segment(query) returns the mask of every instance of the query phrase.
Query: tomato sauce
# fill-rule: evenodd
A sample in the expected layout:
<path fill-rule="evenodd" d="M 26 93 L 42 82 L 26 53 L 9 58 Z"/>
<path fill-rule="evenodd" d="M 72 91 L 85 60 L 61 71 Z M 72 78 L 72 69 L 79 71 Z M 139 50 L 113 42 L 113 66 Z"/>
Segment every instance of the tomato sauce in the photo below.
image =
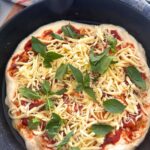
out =
<path fill-rule="evenodd" d="M 29 109 L 33 109 L 32 108 L 40 106 L 42 103 L 43 105 L 43 100 L 35 100 L 29 105 Z"/>
<path fill-rule="evenodd" d="M 75 103 L 74 110 L 75 112 L 79 112 L 77 111 L 80 110 L 84 107 L 83 106 L 76 104 Z"/>
<path fill-rule="evenodd" d="M 22 125 L 27 126 L 28 126 L 28 118 L 22 118 L 21 121 Z"/>
<path fill-rule="evenodd" d="M 147 79 L 147 77 L 145 73 L 141 73 L 142 79 L 145 80 Z"/>
<path fill-rule="evenodd" d="M 118 142 L 120 139 L 122 133 L 122 129 L 118 129 L 120 130 L 116 130 L 115 133 L 112 133 L 112 132 L 106 135 L 104 142 L 101 146 L 102 150 L 105 150 L 106 145 L 110 144 L 114 144 Z"/>
<path fill-rule="evenodd" d="M 72 28 L 76 33 L 80 34 L 80 29 L 77 29 L 75 26 L 71 25 Z"/>
<path fill-rule="evenodd" d="M 29 51 L 32 50 L 32 44 L 30 39 L 25 45 L 24 48 L 25 51 Z"/>
<path fill-rule="evenodd" d="M 49 137 L 47 133 L 46 133 L 42 136 L 41 137 L 41 141 L 40 141 L 43 147 L 46 147 L 43 149 L 47 148 L 46 149 L 54 150 L 54 148 L 50 148 L 46 145 L 51 145 L 56 143 L 57 142 L 53 139 Z"/>
<path fill-rule="evenodd" d="M 19 107 L 19 102 L 17 101 L 15 101 L 13 102 L 16 107 Z"/>
<path fill-rule="evenodd" d="M 11 64 L 11 65 L 8 71 L 10 76 L 14 76 L 14 75 L 17 71 L 18 70 L 16 66 L 16 64 Z"/>
<path fill-rule="evenodd" d="M 128 42 L 124 44 L 123 47 L 124 48 L 128 47 L 131 48 L 135 48 L 134 44 Z"/>
<path fill-rule="evenodd" d="M 110 33 L 116 38 L 121 41 L 123 39 L 121 37 L 116 30 L 111 30 Z"/>
<path fill-rule="evenodd" d="M 105 150 L 106 145 L 110 144 L 114 144 L 118 142 L 120 139 L 120 138 L 122 134 L 124 138 L 128 143 L 129 141 L 125 138 L 127 137 L 132 141 L 134 137 L 134 132 L 139 130 L 142 126 L 143 129 L 145 126 L 146 125 L 142 124 L 144 122 L 142 118 L 143 117 L 138 118 L 138 120 L 136 120 L 136 116 L 142 113 L 140 112 L 142 111 L 140 105 L 136 106 L 138 107 L 138 114 L 136 115 L 129 114 L 129 117 L 133 119 L 132 120 L 135 122 L 128 121 L 130 122 L 124 122 L 123 120 L 123 127 L 113 133 L 112 132 L 106 135 L 104 142 L 101 146 L 102 150 Z"/>
<path fill-rule="evenodd" d="M 29 103 L 26 101 L 22 100 L 21 103 L 21 105 L 25 106 Z"/>
<path fill-rule="evenodd" d="M 26 51 L 25 51 L 20 54 L 18 54 L 12 58 L 12 63 L 8 71 L 10 75 L 10 76 L 14 76 L 14 75 L 17 71 L 18 69 L 16 63 L 17 62 L 27 62 L 29 58 L 29 57 Z"/>
<path fill-rule="evenodd" d="M 135 139 L 134 134 L 134 132 L 140 130 L 140 128 L 145 128 L 145 123 L 142 116 L 137 119 L 136 120 L 137 115 L 141 114 L 142 111 L 140 105 L 136 106 L 138 107 L 138 114 L 136 115 L 129 114 L 129 118 L 130 118 L 134 121 L 124 122 L 123 120 L 123 129 L 125 134 L 123 135 L 125 135 L 125 139 L 128 143 L 129 142 L 128 139 L 132 140 L 131 141 Z M 127 136 L 127 140 L 126 138 Z"/>
<path fill-rule="evenodd" d="M 42 37 L 45 38 L 51 36 L 49 35 L 53 32 L 50 28 L 49 30 L 45 30 L 42 34 Z"/>
<path fill-rule="evenodd" d="M 141 128 L 145 128 L 145 123 L 142 118 L 140 118 L 136 121 L 135 122 L 135 123 L 130 122 L 128 123 L 124 123 L 123 125 L 124 135 L 124 139 L 128 142 L 135 140 L 137 138 L 134 136 L 134 132 L 135 132 L 141 129 Z"/>
<path fill-rule="evenodd" d="M 63 94 L 62 98 L 63 98 L 64 103 L 67 104 L 69 103 L 69 96 L 67 94 Z"/>
<path fill-rule="evenodd" d="M 127 103 L 125 99 L 126 98 L 125 94 L 123 94 L 114 96 L 116 99 L 120 99 L 124 104 L 128 104 Z"/>
<path fill-rule="evenodd" d="M 59 34 L 63 33 L 62 32 L 62 29 L 60 29 L 56 32 Z"/>
<path fill-rule="evenodd" d="M 46 122 L 45 121 L 41 121 L 40 124 L 42 130 L 44 130 L 46 126 Z"/>
<path fill-rule="evenodd" d="M 40 106 L 42 103 L 43 105 L 43 100 L 35 100 L 29 105 L 29 109 L 33 109 L 32 108 Z M 25 106 L 29 103 L 23 100 L 21 101 L 21 105 Z"/>

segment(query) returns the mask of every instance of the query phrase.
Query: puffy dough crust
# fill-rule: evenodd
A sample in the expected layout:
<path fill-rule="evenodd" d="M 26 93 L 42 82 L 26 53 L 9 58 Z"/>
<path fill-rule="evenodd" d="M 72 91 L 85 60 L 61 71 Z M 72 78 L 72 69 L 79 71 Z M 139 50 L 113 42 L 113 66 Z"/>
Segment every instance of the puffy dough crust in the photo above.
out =
<path fill-rule="evenodd" d="M 12 101 L 15 92 L 17 88 L 17 85 L 15 84 L 15 80 L 9 75 L 8 70 L 9 69 L 12 62 L 12 58 L 16 55 L 21 53 L 24 49 L 24 46 L 28 40 L 30 40 L 32 36 L 37 36 L 42 34 L 44 30 L 52 29 L 54 32 L 61 28 L 60 27 L 69 23 L 73 24 L 74 26 L 78 28 L 82 27 L 87 28 L 85 27 L 92 28 L 94 27 L 94 25 L 90 25 L 79 23 L 74 22 L 70 21 L 66 21 L 62 20 L 63 21 L 59 21 L 45 25 L 41 27 L 34 32 L 32 33 L 22 41 L 20 43 L 17 47 L 10 59 L 7 65 L 5 74 L 6 78 L 6 89 L 7 95 L 5 101 L 6 105 L 8 105 L 10 109 L 12 106 L 11 99 Z M 138 43 L 134 37 L 129 34 L 126 30 L 119 26 L 112 25 L 108 24 L 101 24 L 103 25 L 99 25 L 103 28 L 113 29 L 117 30 L 119 34 L 120 34 L 122 39 L 126 41 L 131 41 L 129 42 L 134 43 L 135 47 L 138 51 L 139 56 L 141 59 L 142 63 L 144 63 L 145 67 L 146 74 L 148 75 L 148 78 L 150 78 L 150 71 L 148 66 L 147 65 L 146 59 L 145 52 L 141 44 Z M 105 147 L 106 150 L 114 149 L 112 150 L 132 150 L 136 148 L 144 139 L 148 131 L 150 124 L 150 108 L 147 109 L 147 110 L 149 117 L 146 127 L 143 133 L 141 133 L 141 138 L 129 144 L 125 143 L 125 142 L 122 137 L 115 145 L 112 145 L 110 144 Z M 31 138 L 29 138 L 28 131 L 29 130 L 23 129 L 19 130 L 16 128 L 17 122 L 17 120 L 13 120 L 13 125 L 16 130 L 18 130 L 18 131 L 23 138 L 25 142 L 26 146 L 28 150 L 32 150 L 34 149 L 39 150 L 44 149 L 42 150 L 47 150 L 47 148 L 44 148 L 41 143 L 41 137 L 34 136 Z M 149 93 L 147 101 L 150 101 L 150 90 L 147 92 Z"/>

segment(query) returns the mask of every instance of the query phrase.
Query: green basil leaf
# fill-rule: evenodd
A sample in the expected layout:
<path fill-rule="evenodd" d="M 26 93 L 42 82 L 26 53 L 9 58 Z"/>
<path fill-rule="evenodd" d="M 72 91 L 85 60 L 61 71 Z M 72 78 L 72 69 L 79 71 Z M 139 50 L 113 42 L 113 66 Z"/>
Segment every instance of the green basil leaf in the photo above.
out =
<path fill-rule="evenodd" d="M 55 75 L 55 78 L 59 80 L 62 80 L 64 76 L 67 72 L 68 68 L 68 64 L 64 64 L 62 63 L 58 68 Z"/>
<path fill-rule="evenodd" d="M 69 150 L 80 150 L 80 148 L 78 147 L 71 147 L 71 149 Z"/>
<path fill-rule="evenodd" d="M 141 74 L 137 69 L 137 68 L 133 66 L 130 66 L 126 68 L 126 72 L 129 77 L 134 84 L 143 90 L 146 90 L 147 89 L 145 80 L 142 78 Z"/>
<path fill-rule="evenodd" d="M 52 66 L 49 60 L 48 59 L 44 59 L 44 63 L 43 61 L 44 65 L 44 67 L 47 68 L 51 68 Z"/>
<path fill-rule="evenodd" d="M 100 60 L 102 58 L 106 55 L 108 55 L 109 51 L 109 48 L 105 49 L 101 54 L 95 56 L 93 51 L 95 50 L 92 48 L 91 47 L 90 53 L 90 57 L 89 55 L 90 59 L 90 63 L 93 65 L 96 65 Z"/>
<path fill-rule="evenodd" d="M 44 57 L 44 63 L 45 67 L 50 68 L 48 67 L 52 67 L 51 66 L 50 62 L 54 62 L 53 61 L 62 57 L 64 56 L 62 55 L 57 53 L 50 51 L 52 52 L 47 52 Z"/>
<path fill-rule="evenodd" d="M 84 77 L 84 85 L 85 87 L 89 87 L 90 85 L 90 77 L 88 73 L 86 73 L 86 75 Z"/>
<path fill-rule="evenodd" d="M 80 150 L 80 148 L 78 147 L 73 147 L 69 150 Z"/>
<path fill-rule="evenodd" d="M 83 76 L 81 71 L 70 64 L 69 63 L 69 67 L 76 81 L 81 84 L 82 82 L 83 84 Z"/>
<path fill-rule="evenodd" d="M 32 37 L 32 42 L 31 40 L 32 44 L 32 49 L 36 52 L 42 54 L 40 55 L 44 57 L 47 50 L 46 44 L 45 46 L 41 41 L 34 37 Z"/>
<path fill-rule="evenodd" d="M 62 57 L 63 57 L 63 55 L 55 53 L 56 52 L 50 52 L 46 53 L 46 54 L 44 58 L 44 65 L 46 68 L 50 68 L 51 67 L 51 63 L 49 62 L 53 62 L 53 61 Z"/>
<path fill-rule="evenodd" d="M 50 93 L 50 83 L 46 80 L 44 80 L 41 86 L 42 90 L 43 93 L 47 95 Z"/>
<path fill-rule="evenodd" d="M 76 88 L 76 91 L 79 92 L 83 90 L 84 89 L 84 85 L 82 84 L 78 84 Z"/>
<path fill-rule="evenodd" d="M 99 74 L 104 74 L 108 69 L 111 64 L 111 63 L 115 57 L 111 56 L 104 56 L 97 64 L 95 68 L 94 67 L 94 71 L 101 73 Z"/>
<path fill-rule="evenodd" d="M 109 46 L 110 44 L 110 49 L 113 53 L 116 52 L 117 39 L 113 37 L 108 37 L 107 41 L 108 39 L 108 42 Z"/>
<path fill-rule="evenodd" d="M 58 115 L 54 113 L 52 113 L 52 119 L 47 123 L 46 127 L 47 133 L 48 131 L 48 136 L 52 138 L 58 133 L 62 124 L 62 120 L 59 115 Z"/>
<path fill-rule="evenodd" d="M 58 149 L 62 148 L 64 146 L 69 142 L 70 138 L 74 135 L 73 131 L 72 131 L 68 133 L 64 138 L 57 146 Z"/>
<path fill-rule="evenodd" d="M 44 45 L 41 41 L 34 37 L 32 37 L 32 49 L 38 53 L 40 53 L 40 54 L 44 59 L 44 65 L 46 68 L 50 68 L 51 66 L 50 62 L 54 62 L 53 61 L 62 57 L 64 56 L 62 55 L 57 53 L 50 51 L 52 52 L 46 52 L 48 51 L 46 45 Z"/>
<path fill-rule="evenodd" d="M 37 128 L 40 123 L 39 119 L 35 118 L 31 119 L 28 121 L 28 128 L 31 129 L 37 129 Z"/>
<path fill-rule="evenodd" d="M 60 58 L 64 56 L 55 52 L 51 51 L 52 52 L 47 52 L 45 57 L 44 57 L 47 61 L 52 62 L 55 60 Z"/>
<path fill-rule="evenodd" d="M 104 136 L 109 133 L 114 129 L 112 126 L 104 124 L 99 123 L 97 124 L 93 124 L 92 126 L 92 130 L 96 135 L 100 136 Z"/>
<path fill-rule="evenodd" d="M 65 36 L 72 37 L 70 38 L 78 39 L 82 37 L 82 35 L 78 34 L 72 27 L 69 23 L 68 25 L 62 26 L 62 28 L 61 28 Z"/>
<path fill-rule="evenodd" d="M 59 90 L 56 92 L 55 93 L 56 95 L 60 95 L 64 94 L 67 90 L 68 89 L 64 88 L 60 90 Z"/>
<path fill-rule="evenodd" d="M 51 36 L 56 39 L 60 40 L 64 40 L 63 39 L 60 35 L 55 33 L 51 33 Z"/>
<path fill-rule="evenodd" d="M 21 88 L 20 87 L 19 92 L 23 97 L 30 99 L 39 99 L 40 97 L 39 93 L 35 92 L 36 91 L 33 91 L 29 88 L 23 87 L 25 88 Z"/>
<path fill-rule="evenodd" d="M 48 98 L 45 105 L 45 109 L 48 110 L 49 110 L 54 107 L 54 105 L 53 101 L 49 98 L 49 100 Z"/>
<path fill-rule="evenodd" d="M 95 93 L 91 87 L 85 87 L 84 90 L 94 101 L 96 101 L 96 97 Z"/>
<path fill-rule="evenodd" d="M 105 101 L 104 100 L 103 105 L 105 110 L 112 113 L 122 113 L 126 107 L 125 105 L 124 105 L 116 99 L 109 99 Z"/>

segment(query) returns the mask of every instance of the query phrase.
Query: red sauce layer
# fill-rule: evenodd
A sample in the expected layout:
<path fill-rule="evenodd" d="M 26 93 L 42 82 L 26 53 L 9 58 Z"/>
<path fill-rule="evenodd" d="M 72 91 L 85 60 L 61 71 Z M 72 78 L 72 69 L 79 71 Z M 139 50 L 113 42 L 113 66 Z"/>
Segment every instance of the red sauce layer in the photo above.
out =
<path fill-rule="evenodd" d="M 32 44 L 30 39 L 29 42 L 28 40 L 24 47 L 25 52 L 26 51 L 28 51 L 32 50 Z"/>
<path fill-rule="evenodd" d="M 110 144 L 114 144 L 118 142 L 120 139 L 122 131 L 122 129 L 118 129 L 120 130 L 116 130 L 115 133 L 112 133 L 112 132 L 106 135 L 104 142 L 101 146 L 102 150 L 105 150 L 106 145 Z"/>
<path fill-rule="evenodd" d="M 118 32 L 116 31 L 118 30 L 111 30 L 110 33 L 116 38 L 121 41 L 122 39 Z"/>
<path fill-rule="evenodd" d="M 12 62 L 10 67 L 8 71 L 10 75 L 10 76 L 14 76 L 14 75 L 17 71 L 18 69 L 16 63 L 17 62 L 27 62 L 29 58 L 27 52 L 28 51 L 25 51 L 20 54 L 18 54 L 12 58 Z"/>

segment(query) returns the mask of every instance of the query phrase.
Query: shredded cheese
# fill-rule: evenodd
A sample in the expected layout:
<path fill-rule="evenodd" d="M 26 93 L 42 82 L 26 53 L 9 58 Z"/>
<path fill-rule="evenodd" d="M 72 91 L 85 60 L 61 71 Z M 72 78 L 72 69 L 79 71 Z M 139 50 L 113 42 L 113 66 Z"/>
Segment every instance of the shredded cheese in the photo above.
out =
<path fill-rule="evenodd" d="M 59 81 L 55 82 L 55 74 L 58 67 L 63 63 L 69 63 L 81 70 L 81 73 L 90 72 L 89 56 L 90 48 L 96 46 L 99 48 L 95 48 L 95 52 L 100 53 L 105 49 L 106 41 L 105 36 L 111 34 L 107 30 L 100 26 L 101 27 L 93 27 L 93 29 L 86 29 L 83 31 L 87 34 L 83 38 L 79 39 L 73 39 L 66 36 L 64 41 L 55 39 L 48 40 L 40 38 L 41 41 L 47 43 L 48 51 L 52 51 L 51 50 L 63 55 L 64 57 L 54 61 L 51 68 L 45 68 L 43 64 L 43 58 L 38 54 L 35 55 L 33 51 L 28 51 L 29 60 L 26 62 L 21 62 L 17 61 L 16 63 L 18 70 L 15 74 L 14 78 L 17 85 L 17 89 L 21 87 L 29 87 L 33 90 L 36 91 L 40 90 L 40 86 L 44 79 L 49 81 L 52 86 L 52 90 L 56 91 L 62 87 L 66 84 L 68 88 L 66 93 L 68 100 L 65 101 L 62 96 L 54 96 L 54 108 L 48 111 L 44 110 L 41 111 L 45 104 L 45 101 L 44 103 L 30 109 L 31 100 L 23 98 L 17 90 L 14 99 L 12 101 L 12 106 L 9 110 L 9 114 L 12 119 L 18 119 L 32 117 L 36 117 L 43 121 L 47 123 L 51 118 L 51 114 L 54 113 L 58 114 L 61 118 L 65 120 L 65 124 L 61 127 L 60 132 L 53 139 L 57 141 L 56 143 L 47 145 L 47 147 L 52 148 L 56 146 L 64 137 L 68 133 L 71 131 L 74 131 L 74 136 L 70 140 L 68 144 L 65 148 L 78 146 L 82 150 L 96 150 L 100 149 L 100 145 L 104 142 L 104 137 L 97 137 L 90 129 L 91 125 L 95 123 L 105 123 L 113 126 L 117 129 L 123 126 L 123 120 L 128 123 L 131 119 L 133 123 L 135 121 L 127 115 L 129 114 L 137 115 L 136 118 L 141 117 L 141 114 L 138 114 L 137 104 L 143 105 L 141 99 L 139 95 L 135 94 L 141 92 L 140 89 L 135 86 L 128 77 L 126 77 L 124 68 L 130 65 L 134 65 L 142 72 L 144 72 L 143 68 L 144 68 L 143 64 L 139 62 L 140 59 L 135 48 L 128 47 L 122 47 L 127 42 L 123 41 L 117 40 L 117 46 L 121 47 L 117 52 L 113 54 L 117 59 L 118 63 L 112 64 L 108 70 L 104 74 L 100 76 L 96 82 L 90 83 L 95 92 L 98 103 L 93 102 L 89 96 L 85 93 L 76 94 L 75 87 L 76 87 L 76 83 L 72 77 L 70 77 L 70 74 L 65 75 L 63 82 Z M 103 107 L 103 102 L 104 100 L 125 94 L 124 95 L 123 99 L 119 98 L 117 99 L 127 106 L 125 110 L 122 114 L 113 114 L 105 111 Z M 43 130 L 39 127 L 32 132 L 37 136 L 45 134 L 45 129 Z M 28 103 L 24 106 L 21 102 L 24 101 Z M 18 107 L 13 103 L 16 101 L 18 102 Z M 64 38 L 63 33 L 59 34 Z M 93 78 L 92 74 L 89 75 Z M 19 116 L 17 112 L 20 112 Z"/>

